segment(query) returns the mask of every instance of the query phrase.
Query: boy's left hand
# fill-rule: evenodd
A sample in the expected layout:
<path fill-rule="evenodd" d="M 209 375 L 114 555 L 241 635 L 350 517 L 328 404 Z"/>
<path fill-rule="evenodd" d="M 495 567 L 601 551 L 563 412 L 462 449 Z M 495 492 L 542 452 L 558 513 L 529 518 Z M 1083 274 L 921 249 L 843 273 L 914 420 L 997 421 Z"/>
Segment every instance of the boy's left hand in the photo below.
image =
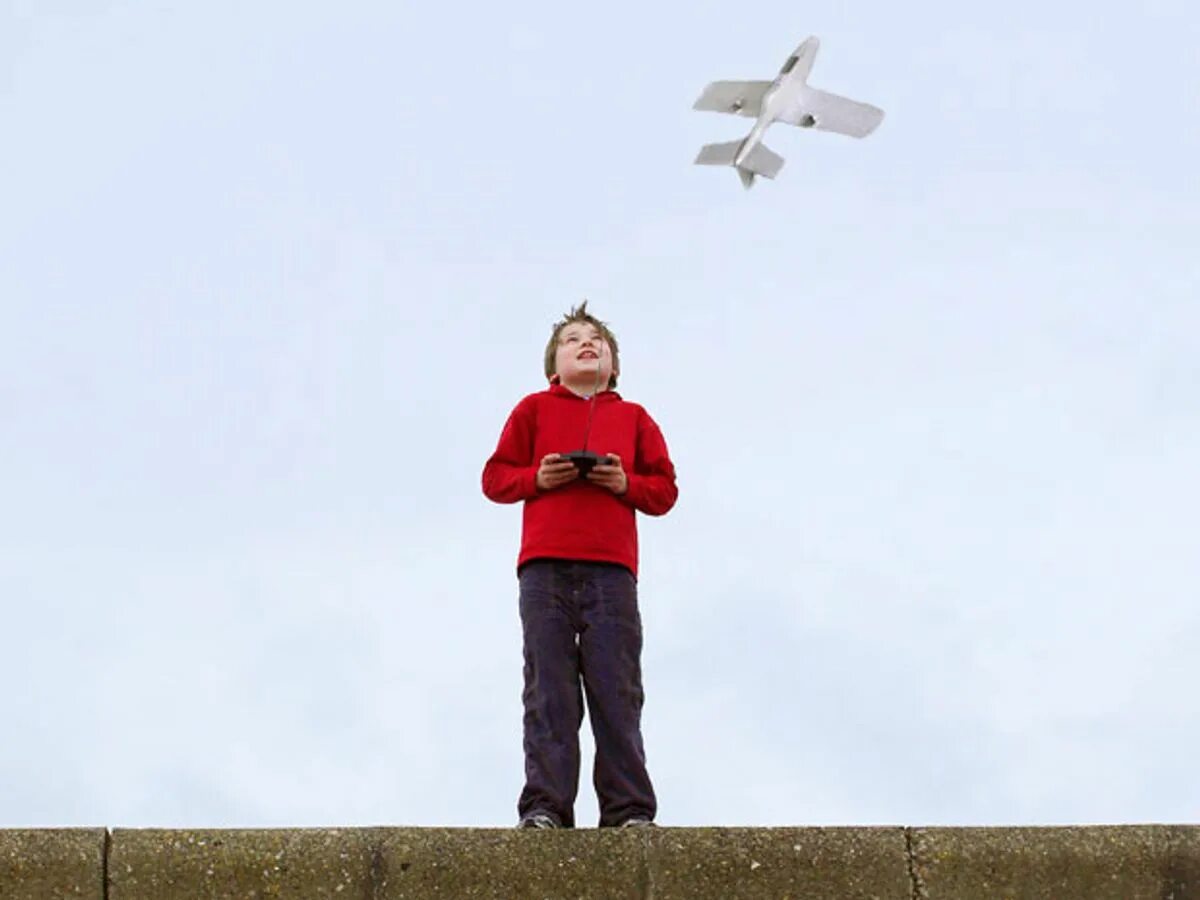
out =
<path fill-rule="evenodd" d="M 607 462 L 598 464 L 592 468 L 586 476 L 588 480 L 610 490 L 617 495 L 621 495 L 626 492 L 628 485 L 628 480 L 619 456 L 614 453 L 609 453 Z"/>

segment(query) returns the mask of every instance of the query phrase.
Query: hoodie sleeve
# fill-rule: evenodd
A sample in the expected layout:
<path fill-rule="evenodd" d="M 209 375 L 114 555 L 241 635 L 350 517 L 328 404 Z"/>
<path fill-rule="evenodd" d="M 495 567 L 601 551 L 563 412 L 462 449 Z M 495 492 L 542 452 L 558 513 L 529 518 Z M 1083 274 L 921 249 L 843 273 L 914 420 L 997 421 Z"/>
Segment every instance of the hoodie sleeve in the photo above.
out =
<path fill-rule="evenodd" d="M 502 431 L 496 449 L 485 464 L 482 474 L 482 489 L 487 498 L 498 503 L 513 503 L 537 496 L 536 475 L 539 465 L 533 458 L 533 447 L 536 424 L 536 410 L 533 400 L 529 397 L 519 403 L 510 415 Z"/>
<path fill-rule="evenodd" d="M 636 456 L 631 471 L 627 471 L 628 489 L 621 498 L 642 513 L 656 516 L 665 514 L 673 507 L 678 495 L 673 464 L 670 459 L 665 441 L 659 428 L 649 414 L 642 410 L 639 418 Z"/>

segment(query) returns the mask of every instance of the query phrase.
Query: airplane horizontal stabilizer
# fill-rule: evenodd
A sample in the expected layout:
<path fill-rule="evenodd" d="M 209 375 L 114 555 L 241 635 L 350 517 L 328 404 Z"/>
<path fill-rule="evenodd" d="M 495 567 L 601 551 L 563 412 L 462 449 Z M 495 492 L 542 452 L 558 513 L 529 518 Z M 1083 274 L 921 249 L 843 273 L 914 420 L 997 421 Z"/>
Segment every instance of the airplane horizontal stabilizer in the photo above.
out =
<path fill-rule="evenodd" d="M 709 144 L 702 147 L 694 162 L 699 165 L 732 165 L 743 143 L 741 140 L 724 143 Z"/>

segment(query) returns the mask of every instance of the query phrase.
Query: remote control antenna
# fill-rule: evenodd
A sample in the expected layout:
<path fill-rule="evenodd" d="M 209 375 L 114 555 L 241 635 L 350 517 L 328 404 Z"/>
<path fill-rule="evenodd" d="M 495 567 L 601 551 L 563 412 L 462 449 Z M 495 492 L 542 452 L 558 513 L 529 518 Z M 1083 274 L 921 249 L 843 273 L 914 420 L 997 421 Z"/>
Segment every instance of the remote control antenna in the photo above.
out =
<path fill-rule="evenodd" d="M 592 394 L 590 400 L 589 413 L 585 431 L 582 449 L 587 452 L 589 438 L 601 379 L 603 355 L 606 343 L 601 335 L 599 342 L 597 361 L 597 372 Z"/>
<path fill-rule="evenodd" d="M 582 449 L 560 454 L 574 463 L 581 475 L 585 476 L 596 465 L 606 461 L 606 457 L 586 449 L 589 439 L 598 395 L 601 382 L 603 357 L 605 342 L 602 335 L 598 344 L 597 361 L 597 373 L 590 402 Z"/>

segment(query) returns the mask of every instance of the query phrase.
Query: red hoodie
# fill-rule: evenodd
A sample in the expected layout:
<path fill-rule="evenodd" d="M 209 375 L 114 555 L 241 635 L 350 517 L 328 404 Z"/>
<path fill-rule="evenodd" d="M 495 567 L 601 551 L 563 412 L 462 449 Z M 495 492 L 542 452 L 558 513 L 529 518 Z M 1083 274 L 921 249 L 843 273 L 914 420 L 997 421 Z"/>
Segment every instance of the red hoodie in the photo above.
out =
<path fill-rule="evenodd" d="M 582 449 L 591 403 L 558 383 L 544 391 L 526 396 L 516 406 L 505 425 L 496 449 L 483 468 L 482 485 L 485 496 L 498 503 L 525 501 L 520 551 L 517 566 L 538 557 L 619 563 L 637 574 L 638 550 L 635 511 L 658 516 L 670 511 L 677 497 L 674 468 L 658 425 L 640 405 L 622 400 L 614 390 L 598 393 L 586 449 L 620 456 L 628 481 L 628 490 L 621 496 L 581 478 L 549 491 L 538 491 L 535 481 L 541 458 L 548 454 Z"/>

